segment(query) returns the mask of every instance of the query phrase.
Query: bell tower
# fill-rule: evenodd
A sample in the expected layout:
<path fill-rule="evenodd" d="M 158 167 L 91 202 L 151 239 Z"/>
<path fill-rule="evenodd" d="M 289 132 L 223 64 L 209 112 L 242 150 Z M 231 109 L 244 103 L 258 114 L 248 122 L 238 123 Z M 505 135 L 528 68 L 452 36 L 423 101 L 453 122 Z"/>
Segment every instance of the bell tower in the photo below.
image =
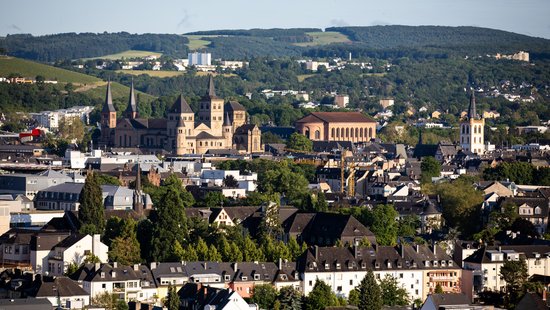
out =
<path fill-rule="evenodd" d="M 474 91 L 472 90 L 467 116 L 460 124 L 460 144 L 463 150 L 469 151 L 473 153 L 480 154 L 484 153 L 485 149 L 484 142 L 484 130 L 485 120 L 477 113 L 476 108 L 476 104 Z"/>

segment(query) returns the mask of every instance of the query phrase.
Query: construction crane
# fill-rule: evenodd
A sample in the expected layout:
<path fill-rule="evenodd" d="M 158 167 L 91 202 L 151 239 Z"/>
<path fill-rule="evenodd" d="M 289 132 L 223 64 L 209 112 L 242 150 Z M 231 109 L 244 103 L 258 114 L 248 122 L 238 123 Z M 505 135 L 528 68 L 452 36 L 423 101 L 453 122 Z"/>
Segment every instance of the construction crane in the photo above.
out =
<path fill-rule="evenodd" d="M 346 165 L 346 160 L 343 153 L 343 150 L 341 150 L 340 167 L 340 174 L 341 186 L 340 191 L 342 195 L 346 193 L 345 186 L 346 182 L 348 183 L 348 187 L 347 194 L 351 197 L 355 196 L 355 171 L 356 165 L 352 160 Z M 349 169 L 349 174 L 346 179 L 345 175 L 346 168 Z"/>

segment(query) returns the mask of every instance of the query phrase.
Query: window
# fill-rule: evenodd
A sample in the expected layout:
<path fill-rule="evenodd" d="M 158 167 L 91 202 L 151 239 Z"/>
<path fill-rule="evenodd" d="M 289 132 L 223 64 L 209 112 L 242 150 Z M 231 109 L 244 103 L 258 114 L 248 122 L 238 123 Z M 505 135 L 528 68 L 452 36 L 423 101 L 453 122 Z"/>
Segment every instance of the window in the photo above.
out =
<path fill-rule="evenodd" d="M 312 286 L 313 284 L 311 280 L 310 280 L 308 284 L 310 285 L 308 286 Z"/>
<path fill-rule="evenodd" d="M 353 287 L 353 280 L 351 280 L 349 282 L 351 287 L 352 285 Z"/>
<path fill-rule="evenodd" d="M 338 292 L 342 291 L 342 286 L 337 286 L 337 291 L 340 291 Z"/>

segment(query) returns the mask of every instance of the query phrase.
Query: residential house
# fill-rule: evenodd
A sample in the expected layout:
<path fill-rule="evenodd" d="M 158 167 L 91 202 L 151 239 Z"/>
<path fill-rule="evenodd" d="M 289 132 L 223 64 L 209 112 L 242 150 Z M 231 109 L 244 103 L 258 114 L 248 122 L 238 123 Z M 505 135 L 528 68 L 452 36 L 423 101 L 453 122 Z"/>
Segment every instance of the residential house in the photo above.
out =
<path fill-rule="evenodd" d="M 506 286 L 506 282 L 500 275 L 500 270 L 506 261 L 524 259 L 527 264 L 529 277 L 535 274 L 549 276 L 550 274 L 550 246 L 548 245 L 533 245 L 523 246 L 509 245 L 507 246 L 501 246 L 483 247 L 477 250 L 471 255 L 464 260 L 464 268 L 470 270 L 477 271 L 474 274 L 474 289 L 476 292 L 485 291 L 504 291 Z"/>
<path fill-rule="evenodd" d="M 24 195 L 31 200 L 33 200 L 38 192 L 49 187 L 68 182 L 72 182 L 72 180 L 69 176 L 53 170 L 48 170 L 38 174 L 4 174 L 0 175 L 0 194 Z"/>
<path fill-rule="evenodd" d="M 471 301 L 466 294 L 458 293 L 453 293 L 451 294 L 433 294 L 429 295 L 420 309 L 421 310 L 441 310 L 450 309 L 473 310 L 492 309 L 492 307 L 474 306 L 471 305 Z"/>
<path fill-rule="evenodd" d="M 116 294 L 120 300 L 128 301 L 133 300 L 144 302 L 150 302 L 154 303 L 158 301 L 157 289 L 155 281 L 151 272 L 147 266 L 141 265 L 125 266 L 115 262 L 107 264 L 86 264 L 79 268 L 76 273 L 71 276 L 72 279 L 79 282 L 92 299 L 96 296 L 105 292 Z"/>
<path fill-rule="evenodd" d="M 224 310 L 259 310 L 258 306 L 254 304 L 249 304 L 236 292 L 227 288 L 216 288 L 203 285 L 199 283 L 188 283 L 178 292 L 181 302 L 181 306 L 186 309 Z"/>
<path fill-rule="evenodd" d="M 549 198 L 529 197 L 503 197 L 499 202 L 498 206 L 501 208 L 507 205 L 515 205 L 518 209 L 518 214 L 520 218 L 530 221 L 535 227 L 538 233 L 541 234 L 545 233 L 548 225 L 549 207 Z"/>
<path fill-rule="evenodd" d="M 185 267 L 185 262 L 165 262 L 161 263 L 155 262 L 150 263 L 150 269 L 154 279 L 157 286 L 157 296 L 163 297 L 168 295 L 168 287 L 173 286 L 178 290 L 189 281 L 189 277 L 187 271 Z"/>
<path fill-rule="evenodd" d="M 73 280 L 69 278 L 59 276 L 61 277 L 39 277 L 32 286 L 28 295 L 38 299 L 46 299 L 53 305 L 65 309 L 84 309 L 90 305 L 90 295 Z"/>
<path fill-rule="evenodd" d="M 282 223 L 283 230 L 287 239 L 293 237 L 308 244 L 314 244 L 324 246 L 331 246 L 338 243 L 350 245 L 357 245 L 366 240 L 372 244 L 376 244 L 376 238 L 372 232 L 351 215 L 317 212 L 319 213 L 295 213 Z"/>

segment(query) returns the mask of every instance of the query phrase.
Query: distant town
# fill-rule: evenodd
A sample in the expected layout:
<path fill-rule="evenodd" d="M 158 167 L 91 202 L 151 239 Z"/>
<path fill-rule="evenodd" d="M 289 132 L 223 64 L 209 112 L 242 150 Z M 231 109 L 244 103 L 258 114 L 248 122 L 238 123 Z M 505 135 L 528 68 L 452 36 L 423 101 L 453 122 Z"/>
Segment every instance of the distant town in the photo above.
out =
<path fill-rule="evenodd" d="M 389 82 L 389 75 L 403 67 L 409 58 L 342 57 L 244 58 L 237 60 L 214 59 L 210 51 L 190 51 L 187 58 L 164 58 L 154 53 L 140 57 L 79 59 L 55 64 L 52 68 L 95 77 L 91 82 L 65 82 L 48 76 L 13 73 L 0 77 L 0 88 L 7 90 L 0 105 L 0 254 L 1 258 L 0 309 L 485 309 L 548 309 L 546 295 L 550 287 L 550 135 L 547 111 L 548 86 L 528 78 L 511 78 L 505 74 L 510 67 L 543 72 L 549 68 L 523 51 L 456 57 L 452 61 L 488 64 L 503 69 L 483 82 L 472 69 L 465 84 L 445 103 L 415 100 L 419 94 L 402 86 L 407 81 Z M 267 69 L 291 68 L 299 74 L 290 81 L 318 80 L 329 86 L 312 89 L 276 80 Z M 148 99 L 145 90 L 164 91 L 165 83 L 178 90 L 172 94 Z M 30 97 L 55 109 L 45 110 L 23 107 Z M 172 77 L 152 76 L 151 71 L 178 73 Z M 234 82 L 239 78 L 256 86 Z M 392 92 L 403 87 L 405 94 Z"/>

